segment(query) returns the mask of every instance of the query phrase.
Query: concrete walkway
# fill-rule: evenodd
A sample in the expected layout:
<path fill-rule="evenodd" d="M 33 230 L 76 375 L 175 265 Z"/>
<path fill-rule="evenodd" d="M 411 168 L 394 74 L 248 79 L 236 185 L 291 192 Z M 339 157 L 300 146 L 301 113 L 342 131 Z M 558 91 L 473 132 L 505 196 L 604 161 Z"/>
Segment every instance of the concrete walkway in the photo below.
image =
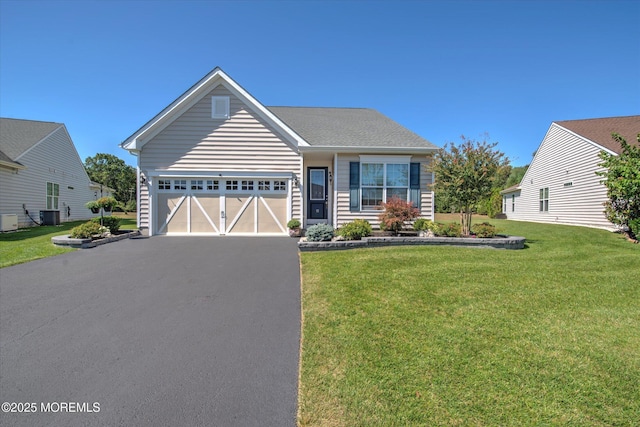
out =
<path fill-rule="evenodd" d="M 35 413 L 0 413 L 0 425 L 25 426 L 295 426 L 300 325 L 300 293 L 298 253 L 295 240 L 284 237 L 159 237 L 125 240 L 0 270 L 0 401 L 5 402 L 35 403 Z"/>

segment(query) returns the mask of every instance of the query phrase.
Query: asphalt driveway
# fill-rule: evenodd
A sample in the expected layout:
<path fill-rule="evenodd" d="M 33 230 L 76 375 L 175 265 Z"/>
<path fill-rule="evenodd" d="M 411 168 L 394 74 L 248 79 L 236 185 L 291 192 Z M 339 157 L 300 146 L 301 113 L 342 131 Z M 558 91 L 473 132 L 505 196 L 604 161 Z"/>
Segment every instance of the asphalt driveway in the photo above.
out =
<path fill-rule="evenodd" d="M 11 409 L 30 409 L 32 413 L 4 413 L 0 413 L 0 425 L 25 426 L 63 425 L 68 426 L 295 426 L 300 328 L 300 285 L 298 255 L 295 240 L 284 237 L 159 237 L 121 241 L 0 270 L 0 401 L 16 404 Z"/>

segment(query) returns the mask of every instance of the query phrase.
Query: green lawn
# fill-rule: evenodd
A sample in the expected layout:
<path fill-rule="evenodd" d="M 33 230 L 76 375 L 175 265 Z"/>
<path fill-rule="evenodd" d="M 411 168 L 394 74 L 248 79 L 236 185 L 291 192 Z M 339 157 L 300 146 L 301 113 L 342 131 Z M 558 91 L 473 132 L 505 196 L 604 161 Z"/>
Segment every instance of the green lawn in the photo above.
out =
<path fill-rule="evenodd" d="M 48 257 L 76 250 L 70 248 L 58 247 L 51 242 L 51 237 L 58 235 L 69 234 L 69 230 L 85 221 L 65 222 L 58 226 L 39 226 L 21 229 L 15 232 L 0 233 L 0 268 L 31 261 L 37 259 Z M 137 229 L 135 213 L 128 216 L 132 217 L 121 218 L 121 229 Z"/>
<path fill-rule="evenodd" d="M 470 425 L 477 426 L 545 425 L 640 426 L 640 247 L 611 232 L 587 228 L 492 220 L 504 233 L 528 237 L 527 249 L 515 251 L 450 247 L 394 247 L 301 254 L 303 285 L 303 335 L 298 423 L 304 426 Z"/>

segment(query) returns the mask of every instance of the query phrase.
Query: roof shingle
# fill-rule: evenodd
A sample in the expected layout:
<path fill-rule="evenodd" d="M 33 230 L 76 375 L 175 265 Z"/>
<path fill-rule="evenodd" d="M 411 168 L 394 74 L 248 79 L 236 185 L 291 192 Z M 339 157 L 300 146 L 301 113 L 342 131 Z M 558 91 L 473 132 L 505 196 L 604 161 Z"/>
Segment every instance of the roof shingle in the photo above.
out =
<path fill-rule="evenodd" d="M 363 108 L 335 108 L 313 107 L 266 107 L 274 114 L 314 147 L 350 147 L 438 149 L 435 145 L 375 110 Z"/>
<path fill-rule="evenodd" d="M 612 139 L 611 134 L 615 132 L 621 135 L 631 145 L 638 145 L 637 136 L 640 132 L 640 115 L 635 116 L 629 116 L 577 120 L 559 121 L 555 123 L 614 152 L 620 155 L 621 151 L 621 146 Z"/>
<path fill-rule="evenodd" d="M 30 120 L 4 118 L 0 118 L 0 150 L 13 161 L 14 161 L 26 151 L 62 125 L 61 123 L 36 121 Z"/>

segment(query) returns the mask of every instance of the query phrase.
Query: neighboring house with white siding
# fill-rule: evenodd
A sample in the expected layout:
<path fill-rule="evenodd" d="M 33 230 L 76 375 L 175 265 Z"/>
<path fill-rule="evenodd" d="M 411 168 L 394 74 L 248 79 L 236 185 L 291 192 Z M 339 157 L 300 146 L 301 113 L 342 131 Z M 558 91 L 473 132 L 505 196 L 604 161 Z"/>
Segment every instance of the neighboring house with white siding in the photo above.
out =
<path fill-rule="evenodd" d="M 611 134 L 615 132 L 623 136 L 629 144 L 637 145 L 637 135 L 640 131 L 640 116 L 618 117 L 552 122 L 520 184 L 503 190 L 503 212 L 508 219 L 537 222 L 558 223 L 612 229 L 616 227 L 606 219 L 603 203 L 607 200 L 607 191 L 596 172 L 604 169 L 598 165 L 603 161 L 598 157 L 601 150 L 616 155 L 621 153 L 621 146 L 611 138 Z"/>
<path fill-rule="evenodd" d="M 124 141 L 120 146 L 137 156 L 138 178 L 138 226 L 149 234 L 280 235 L 287 233 L 286 223 L 292 218 L 299 219 L 305 227 L 318 223 L 327 223 L 337 227 L 356 218 L 364 218 L 376 225 L 381 202 L 395 195 L 418 204 L 423 216 L 433 219 L 433 195 L 429 187 L 433 180 L 432 174 L 426 172 L 425 166 L 438 147 L 373 109 L 355 108 L 266 107 L 217 67 Z"/>
<path fill-rule="evenodd" d="M 88 219 L 92 217 L 90 210 L 85 207 L 85 203 L 94 199 L 96 189 L 92 187 L 82 162 L 64 124 L 60 123 L 4 118 L 0 118 L 0 214 L 14 214 L 18 216 L 18 225 L 22 227 L 34 225 L 41 222 L 40 211 L 46 212 L 45 222 L 56 221 L 63 222 L 75 220 Z"/>

